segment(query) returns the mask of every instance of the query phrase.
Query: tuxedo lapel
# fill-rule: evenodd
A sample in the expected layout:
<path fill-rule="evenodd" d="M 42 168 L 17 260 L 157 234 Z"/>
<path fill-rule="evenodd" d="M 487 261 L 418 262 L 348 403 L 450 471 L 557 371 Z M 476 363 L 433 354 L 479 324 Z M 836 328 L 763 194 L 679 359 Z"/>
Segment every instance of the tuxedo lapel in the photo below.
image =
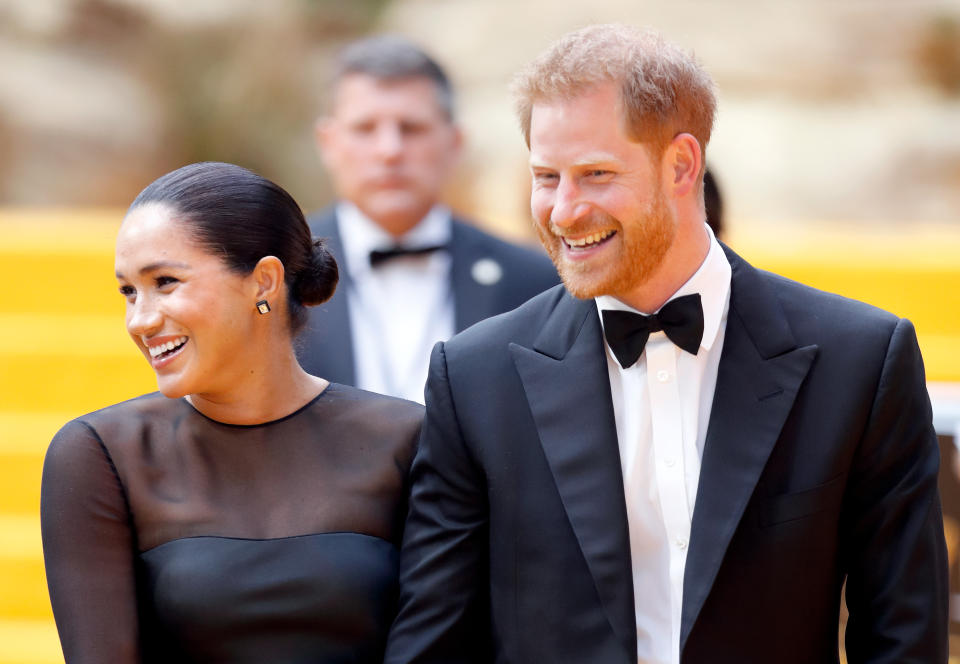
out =
<path fill-rule="evenodd" d="M 339 270 L 339 282 L 334 294 L 326 303 L 311 308 L 308 327 L 303 334 L 305 338 L 299 350 L 302 364 L 307 371 L 336 382 L 351 385 L 355 384 L 355 368 L 353 342 L 347 300 L 347 292 L 350 287 L 350 277 L 345 262 L 343 247 L 336 221 L 335 213 L 332 208 L 309 220 L 313 237 L 325 238 L 327 248 L 338 262 Z"/>
<path fill-rule="evenodd" d="M 594 302 L 576 300 L 564 293 L 531 349 L 513 344 L 511 350 L 535 422 L 542 446 L 566 512 L 590 571 L 613 630 L 628 653 L 636 653 L 636 634 L 628 528 L 618 444 L 601 329 Z"/>
<path fill-rule="evenodd" d="M 498 289 L 493 286 L 503 277 L 502 268 L 497 260 L 488 254 L 484 247 L 473 240 L 469 228 L 462 222 L 454 219 L 452 223 L 450 248 L 451 260 L 451 283 L 453 294 L 456 332 L 462 331 L 475 323 L 501 311 L 497 304 Z"/>
<path fill-rule="evenodd" d="M 713 584 L 730 541 L 740 521 L 817 351 L 816 345 L 798 348 L 778 301 L 761 275 L 733 252 L 727 250 L 732 269 L 731 298 L 723 348 L 703 455 L 698 490 L 691 528 L 691 541 L 685 569 L 680 647 L 681 651 Z"/>

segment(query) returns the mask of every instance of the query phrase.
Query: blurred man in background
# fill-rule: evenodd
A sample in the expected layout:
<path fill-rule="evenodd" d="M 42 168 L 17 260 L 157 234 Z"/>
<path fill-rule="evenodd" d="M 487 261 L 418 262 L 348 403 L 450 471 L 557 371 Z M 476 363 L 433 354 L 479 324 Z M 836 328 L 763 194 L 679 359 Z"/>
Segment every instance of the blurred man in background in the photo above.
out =
<path fill-rule="evenodd" d="M 379 36 L 352 43 L 335 59 L 330 113 L 317 121 L 317 144 L 340 201 L 309 219 L 314 236 L 325 237 L 341 268 L 341 286 L 329 303 L 313 312 L 299 353 L 306 370 L 336 382 L 421 401 L 431 346 L 482 319 L 513 308 L 559 281 L 556 271 L 544 254 L 505 243 L 454 217 L 439 199 L 461 153 L 462 135 L 455 121 L 451 84 L 441 67 L 418 47 L 400 37 Z"/>

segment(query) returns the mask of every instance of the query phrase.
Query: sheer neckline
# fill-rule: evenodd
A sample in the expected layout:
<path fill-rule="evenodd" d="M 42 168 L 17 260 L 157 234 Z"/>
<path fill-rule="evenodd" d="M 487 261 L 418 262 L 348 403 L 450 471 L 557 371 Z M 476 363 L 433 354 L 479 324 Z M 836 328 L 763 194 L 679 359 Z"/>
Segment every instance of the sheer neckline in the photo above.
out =
<path fill-rule="evenodd" d="M 288 414 L 275 419 L 253 424 L 239 424 L 223 422 L 215 419 L 203 413 L 184 397 L 180 399 L 192 411 L 208 421 L 221 426 L 242 429 L 251 429 L 270 426 L 281 423 L 295 417 L 309 408 L 326 395 L 335 384 L 329 381 L 327 386 L 307 403 Z"/>

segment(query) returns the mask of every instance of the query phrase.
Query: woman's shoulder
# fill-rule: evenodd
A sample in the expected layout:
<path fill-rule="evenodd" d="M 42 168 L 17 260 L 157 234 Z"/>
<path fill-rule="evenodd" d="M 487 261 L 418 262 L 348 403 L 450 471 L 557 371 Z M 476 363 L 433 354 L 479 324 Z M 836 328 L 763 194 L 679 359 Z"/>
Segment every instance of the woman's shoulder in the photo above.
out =
<path fill-rule="evenodd" d="M 113 449 L 115 441 L 124 439 L 124 430 L 142 429 L 144 421 L 150 419 L 152 411 L 158 415 L 172 406 L 171 400 L 156 393 L 141 396 L 88 413 L 69 421 L 58 430 L 47 449 L 44 463 L 45 475 L 73 474 L 77 472 L 90 472 L 114 466 Z"/>
<path fill-rule="evenodd" d="M 424 407 L 420 404 L 399 398 L 385 395 L 338 383 L 331 383 L 323 395 L 324 405 L 334 409 L 341 415 L 353 419 L 363 420 L 372 416 L 380 415 L 392 418 L 396 422 L 421 422 L 424 412 Z"/>
<path fill-rule="evenodd" d="M 80 416 L 67 422 L 55 435 L 51 444 L 51 449 L 72 445 L 95 443 L 101 446 L 107 445 L 107 441 L 125 437 L 122 433 L 133 430 L 140 430 L 152 420 L 174 417 L 184 407 L 183 400 L 167 398 L 158 392 L 154 392 L 130 399 Z"/>
<path fill-rule="evenodd" d="M 337 429 L 341 440 L 367 441 L 374 448 L 392 448 L 395 454 L 405 456 L 411 453 L 418 440 L 425 410 L 422 405 L 402 399 L 384 395 L 341 384 L 331 383 L 318 403 L 317 414 L 330 424 L 332 429 Z"/>
<path fill-rule="evenodd" d="M 83 423 L 94 428 L 118 422 L 141 421 L 159 417 L 168 417 L 180 411 L 190 408 L 183 399 L 173 399 L 166 397 L 159 392 L 153 392 L 129 399 L 91 412 L 80 416 L 68 423 Z"/>

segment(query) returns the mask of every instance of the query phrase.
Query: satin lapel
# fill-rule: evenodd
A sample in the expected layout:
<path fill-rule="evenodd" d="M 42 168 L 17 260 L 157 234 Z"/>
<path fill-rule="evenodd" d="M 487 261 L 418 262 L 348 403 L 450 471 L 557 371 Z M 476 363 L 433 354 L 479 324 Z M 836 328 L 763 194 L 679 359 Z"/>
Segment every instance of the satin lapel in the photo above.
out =
<path fill-rule="evenodd" d="M 618 444 L 604 349 L 598 315 L 593 301 L 577 301 L 565 293 L 532 349 L 513 344 L 511 349 L 549 466 L 566 512 L 614 632 L 629 653 L 636 653 L 636 634 L 628 528 Z"/>
<path fill-rule="evenodd" d="M 349 385 L 355 385 L 354 349 L 347 302 L 347 292 L 349 288 L 349 274 L 343 259 L 344 253 L 334 211 L 330 209 L 309 220 L 312 234 L 316 237 L 326 238 L 327 247 L 338 262 L 340 281 L 333 297 L 324 304 L 311 308 L 308 327 L 302 334 L 298 350 L 301 363 L 307 371 L 333 381 Z"/>
<path fill-rule="evenodd" d="M 479 321 L 500 312 L 497 303 L 498 290 L 496 286 L 497 281 L 491 284 L 481 284 L 473 275 L 476 263 L 484 259 L 492 261 L 495 270 L 499 263 L 479 244 L 471 236 L 471 229 L 463 222 L 454 219 L 452 224 L 450 250 L 451 258 L 451 282 L 453 294 L 456 332 L 459 332 Z"/>
<path fill-rule="evenodd" d="M 817 346 L 797 347 L 779 302 L 762 276 L 744 261 L 728 250 L 728 257 L 733 268 L 730 307 L 714 398 L 704 449 L 697 495 L 691 528 L 691 540 L 685 568 L 681 633 L 681 651 L 713 584 L 730 541 L 740 521 L 817 351 Z"/>

